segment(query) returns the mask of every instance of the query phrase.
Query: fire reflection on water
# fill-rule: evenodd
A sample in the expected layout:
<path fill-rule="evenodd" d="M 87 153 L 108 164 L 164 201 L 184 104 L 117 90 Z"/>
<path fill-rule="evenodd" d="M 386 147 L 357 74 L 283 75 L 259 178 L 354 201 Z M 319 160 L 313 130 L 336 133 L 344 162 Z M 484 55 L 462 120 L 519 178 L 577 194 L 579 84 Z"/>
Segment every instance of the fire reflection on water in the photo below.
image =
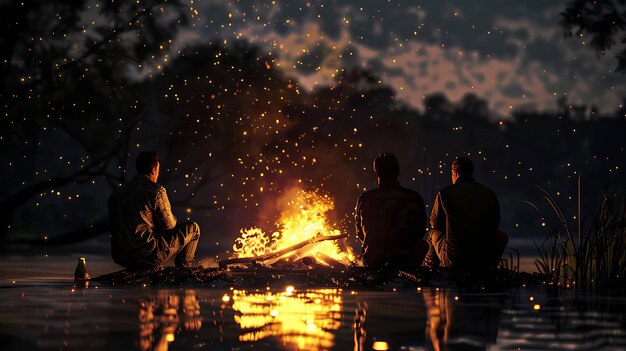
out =
<path fill-rule="evenodd" d="M 197 332 L 201 335 L 209 336 L 216 325 L 219 329 L 219 338 L 222 343 L 222 328 L 217 322 L 203 324 L 200 301 L 209 302 L 208 308 L 213 310 L 213 318 L 219 313 L 221 319 L 230 314 L 236 328 L 234 337 L 241 343 L 272 342 L 278 341 L 285 350 L 329 350 L 337 347 L 335 338 L 342 325 L 345 304 L 341 289 L 309 289 L 300 291 L 289 285 L 285 290 L 264 292 L 233 289 L 227 294 L 199 299 L 195 290 L 160 290 L 157 295 L 139 300 L 139 349 L 165 351 L 181 331 Z M 470 346 L 479 349 L 485 349 L 496 341 L 500 307 L 493 303 L 494 297 L 485 298 L 463 296 L 462 301 L 450 291 L 435 289 L 418 290 L 423 298 L 415 302 L 412 309 L 407 309 L 397 316 L 375 298 L 371 301 L 357 299 L 351 328 L 353 333 L 352 350 L 357 351 L 370 350 L 390 350 L 395 343 L 406 342 L 413 346 L 427 346 L 433 350 L 456 349 Z M 408 329 L 403 331 L 393 327 L 394 323 Z M 201 329 L 204 324 L 209 328 Z"/>
<path fill-rule="evenodd" d="M 235 324 L 240 328 L 239 341 L 244 343 L 258 341 L 269 338 L 278 340 L 288 349 L 311 350 L 329 350 L 335 346 L 335 333 L 341 326 L 341 321 L 343 300 L 340 289 L 315 289 L 301 292 L 290 286 L 283 291 L 261 293 L 242 290 L 232 290 L 232 294 L 223 295 L 220 301 L 220 310 L 233 310 Z M 200 302 L 194 289 L 180 291 L 162 290 L 154 297 L 139 299 L 139 349 L 143 351 L 153 350 L 166 351 L 181 330 L 199 332 L 203 325 Z"/>
<path fill-rule="evenodd" d="M 457 291 L 418 287 L 417 292 L 342 291 L 338 289 L 318 290 L 287 289 L 282 291 L 205 289 L 147 289 L 91 287 L 87 289 L 70 289 L 64 285 L 49 287 L 28 286 L 0 289 L 0 335 L 4 341 L 2 350 L 61 349 L 124 350 L 208 349 L 325 350 L 485 350 L 493 348 L 514 350 L 519 348 L 589 350 L 604 345 L 612 349 L 626 349 L 626 332 L 624 328 L 625 298 L 612 296 L 549 296 L 541 292 L 522 290 L 513 294 L 461 294 Z M 541 309 L 533 308 L 540 303 Z"/>
<path fill-rule="evenodd" d="M 235 315 L 235 321 L 243 331 L 238 340 L 245 342 L 257 341 L 271 337 L 277 337 L 285 346 L 302 350 L 327 350 L 334 347 L 334 332 L 341 327 L 342 302 L 341 289 L 318 289 L 299 292 L 289 286 L 284 292 L 249 293 L 243 290 L 233 290 L 232 307 L 238 314 Z"/>
<path fill-rule="evenodd" d="M 197 300 L 195 291 L 190 289 L 181 293 L 165 290 L 159 292 L 156 298 L 146 299 L 140 300 L 139 319 L 139 348 L 143 351 L 153 350 L 158 351 L 166 351 L 170 343 L 175 340 L 175 335 L 179 327 L 180 322 L 179 315 L 183 315 L 183 326 L 185 330 L 194 331 L 200 330 L 202 323 L 202 319 L 200 311 L 200 306 Z"/>
<path fill-rule="evenodd" d="M 166 351 L 181 332 L 193 332 L 197 335 L 224 342 L 222 321 L 230 320 L 230 331 L 227 336 L 243 344 L 260 342 L 279 343 L 279 349 L 300 350 L 329 350 L 341 346 L 337 344 L 336 337 L 342 327 L 352 329 L 353 338 L 351 349 L 355 351 L 397 349 L 401 344 L 438 350 L 448 350 L 468 348 L 485 349 L 496 342 L 501 306 L 496 297 L 464 296 L 458 297 L 454 291 L 434 289 L 419 289 L 418 294 L 422 296 L 412 302 L 408 301 L 403 310 L 390 310 L 388 302 L 375 296 L 345 301 L 341 289 L 309 289 L 300 291 L 289 285 L 283 290 L 255 291 L 232 289 L 225 294 L 214 295 L 210 293 L 199 299 L 196 290 L 160 290 L 155 296 L 139 299 L 139 349 L 143 351 L 153 350 Z M 201 314 L 201 301 L 213 313 L 204 320 Z M 349 320 L 346 313 L 353 315 L 351 325 L 341 322 Z"/>

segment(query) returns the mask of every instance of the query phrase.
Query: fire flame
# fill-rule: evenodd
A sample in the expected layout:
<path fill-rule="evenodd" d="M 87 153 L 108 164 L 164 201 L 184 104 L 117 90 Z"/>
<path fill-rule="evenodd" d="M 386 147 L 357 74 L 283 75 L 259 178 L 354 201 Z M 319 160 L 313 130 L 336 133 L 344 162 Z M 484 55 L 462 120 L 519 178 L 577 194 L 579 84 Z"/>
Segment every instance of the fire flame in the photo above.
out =
<path fill-rule="evenodd" d="M 300 189 L 295 189 L 286 193 L 287 198 L 280 207 L 280 216 L 276 223 L 277 230 L 269 235 L 260 228 L 241 229 L 240 236 L 235 241 L 233 248 L 236 257 L 254 257 L 284 249 L 309 239 L 319 236 L 328 236 L 341 235 L 340 231 L 329 224 L 326 213 L 334 209 L 334 201 L 329 195 L 321 195 L 314 191 L 308 191 Z M 350 248 L 342 249 L 336 241 L 325 241 L 314 244 L 306 253 L 300 252 L 300 255 L 311 255 L 322 254 L 345 264 L 354 260 L 354 254 Z"/>

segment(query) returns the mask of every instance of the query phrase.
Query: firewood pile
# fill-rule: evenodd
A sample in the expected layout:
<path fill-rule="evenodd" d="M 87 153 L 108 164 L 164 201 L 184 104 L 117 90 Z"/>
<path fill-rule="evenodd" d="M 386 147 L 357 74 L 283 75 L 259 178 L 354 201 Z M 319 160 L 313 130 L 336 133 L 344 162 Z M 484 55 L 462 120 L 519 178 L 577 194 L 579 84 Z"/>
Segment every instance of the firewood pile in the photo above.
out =
<path fill-rule="evenodd" d="M 469 291 L 503 291 L 514 287 L 543 285 L 542 277 L 532 274 L 501 269 L 477 273 L 460 272 L 442 268 L 432 270 L 425 267 L 400 270 L 394 268 L 373 270 L 366 267 L 330 267 L 304 269 L 296 264 L 294 268 L 266 266 L 256 263 L 246 267 L 212 268 L 195 267 L 191 268 L 173 267 L 160 267 L 148 270 L 123 270 L 91 279 L 90 282 L 113 286 L 138 285 L 161 286 L 189 286 L 194 287 L 256 289 L 270 287 L 282 287 L 287 284 L 307 288 L 325 288 L 394 290 L 415 287 L 456 288 Z"/>
<path fill-rule="evenodd" d="M 91 279 L 90 282 L 109 285 L 192 286 L 200 286 L 214 288 L 252 288 L 281 287 L 287 284 L 296 285 L 302 288 L 321 288 L 326 287 L 350 289 L 373 289 L 392 290 L 418 286 L 446 288 L 457 288 L 470 291 L 501 291 L 517 286 L 529 286 L 543 284 L 542 277 L 532 274 L 512 271 L 507 269 L 498 269 L 481 272 L 461 272 L 443 268 L 431 269 L 424 267 L 410 268 L 384 267 L 380 269 L 372 269 L 351 264 L 347 265 L 319 252 L 310 255 L 311 247 L 322 241 L 339 239 L 345 236 L 320 236 L 304 241 L 282 250 L 254 257 L 235 258 L 219 261 L 219 267 L 206 268 L 202 267 L 183 268 L 179 267 L 161 267 L 145 270 L 123 270 Z"/>

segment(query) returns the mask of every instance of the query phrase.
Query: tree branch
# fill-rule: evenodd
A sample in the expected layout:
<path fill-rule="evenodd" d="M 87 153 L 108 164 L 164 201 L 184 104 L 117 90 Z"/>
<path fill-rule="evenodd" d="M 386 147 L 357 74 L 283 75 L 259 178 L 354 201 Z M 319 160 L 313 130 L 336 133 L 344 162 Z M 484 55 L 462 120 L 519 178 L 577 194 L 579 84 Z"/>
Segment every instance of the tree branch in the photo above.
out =
<path fill-rule="evenodd" d="M 0 218 L 3 218 L 12 212 L 12 209 L 18 207 L 36 195 L 47 189 L 63 186 L 78 180 L 81 176 L 88 175 L 92 176 L 91 172 L 93 168 L 103 169 L 108 162 L 107 160 L 111 158 L 118 150 L 114 150 L 98 158 L 72 175 L 61 177 L 51 178 L 24 188 L 9 196 L 0 203 Z"/>
<path fill-rule="evenodd" d="M 8 241 L 9 244 L 26 244 L 42 246 L 56 246 L 69 244 L 87 240 L 109 231 L 109 224 L 108 217 L 104 217 L 80 228 L 63 233 L 48 237 L 48 239 L 23 239 Z"/>
<path fill-rule="evenodd" d="M 76 66 L 98 51 L 102 47 L 120 35 L 133 29 L 133 23 L 150 12 L 152 7 L 148 9 L 145 8 L 130 19 L 123 22 L 126 24 L 122 26 L 116 26 L 111 29 L 110 33 L 101 40 L 92 46 L 89 47 L 86 52 L 78 58 L 64 64 L 60 65 L 56 71 L 57 73 L 62 72 L 68 69 Z M 29 90 L 43 82 L 46 76 L 45 75 L 33 80 L 28 84 L 24 86 L 24 90 Z"/>

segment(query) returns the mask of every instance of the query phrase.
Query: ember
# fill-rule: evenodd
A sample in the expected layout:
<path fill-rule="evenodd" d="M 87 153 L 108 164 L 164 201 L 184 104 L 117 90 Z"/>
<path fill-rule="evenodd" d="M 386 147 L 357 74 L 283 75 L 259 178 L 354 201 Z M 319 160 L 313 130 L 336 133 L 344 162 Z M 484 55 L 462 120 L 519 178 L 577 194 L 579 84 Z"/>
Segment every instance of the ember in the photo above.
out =
<path fill-rule="evenodd" d="M 307 191 L 300 189 L 295 189 L 286 193 L 287 201 L 282 202 L 279 219 L 276 223 L 276 230 L 270 236 L 260 228 L 241 229 L 241 237 L 236 239 L 233 249 L 237 258 L 252 258 L 270 254 L 293 247 L 297 247 L 298 251 L 292 252 L 291 259 L 305 258 L 305 262 L 319 261 L 327 265 L 337 262 L 346 265 L 356 259 L 350 247 L 341 249 L 336 240 L 320 240 L 324 238 L 342 238 L 341 232 L 328 223 L 327 213 L 334 209 L 334 200 L 327 195 L 321 195 L 313 191 Z M 309 241 L 309 244 L 298 247 L 298 244 Z"/>

